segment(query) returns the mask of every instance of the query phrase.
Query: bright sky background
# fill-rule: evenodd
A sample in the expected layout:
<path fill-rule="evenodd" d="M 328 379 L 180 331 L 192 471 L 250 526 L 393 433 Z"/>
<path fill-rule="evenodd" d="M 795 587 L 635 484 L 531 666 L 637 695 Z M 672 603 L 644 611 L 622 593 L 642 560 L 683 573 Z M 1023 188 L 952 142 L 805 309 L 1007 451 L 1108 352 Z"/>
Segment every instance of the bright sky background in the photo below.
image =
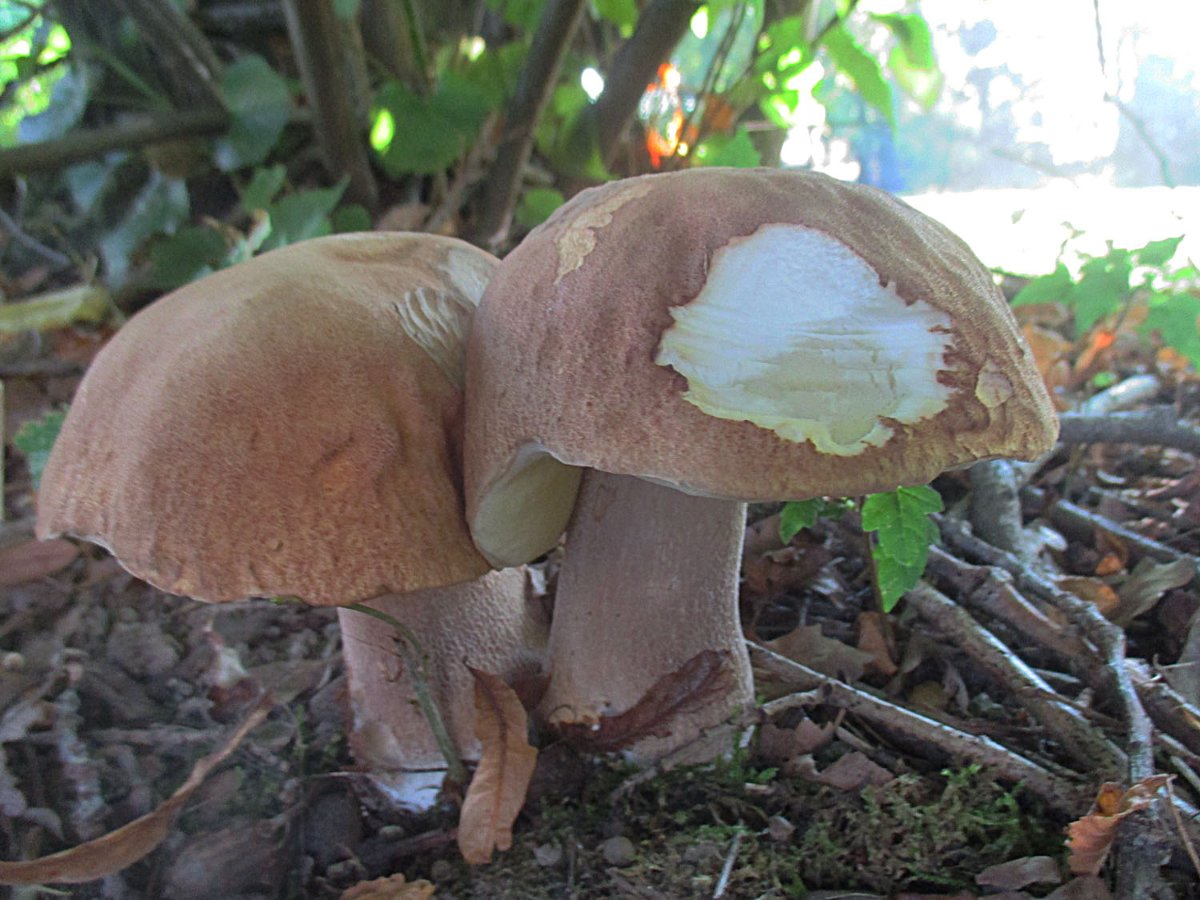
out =
<path fill-rule="evenodd" d="M 1106 89 L 1125 101 L 1130 100 L 1139 60 L 1151 55 L 1172 58 L 1174 79 L 1200 92 L 1200 53 L 1195 49 L 1200 28 L 1200 3 L 1195 0 L 1099 0 L 1108 79 L 1100 70 L 1093 0 L 922 0 L 921 9 L 934 31 L 938 58 L 949 85 L 963 85 L 969 67 L 1003 65 L 1020 74 L 1027 87 L 1019 99 L 1014 86 L 1021 141 L 1046 142 L 1056 165 L 1107 157 L 1115 147 L 1120 113 L 1104 96 Z M 1043 189 L 978 191 L 967 194 L 930 193 L 909 200 L 960 233 L 987 263 L 1031 275 L 1052 270 L 1059 243 L 1075 228 L 1087 232 L 1074 246 L 1102 255 L 1106 239 L 1128 248 L 1181 233 L 1190 235 L 1181 252 L 1200 260 L 1200 188 L 1112 188 L 1106 175 L 1052 180 Z M 996 40 L 972 58 L 966 54 L 953 32 L 987 18 L 996 26 Z"/>

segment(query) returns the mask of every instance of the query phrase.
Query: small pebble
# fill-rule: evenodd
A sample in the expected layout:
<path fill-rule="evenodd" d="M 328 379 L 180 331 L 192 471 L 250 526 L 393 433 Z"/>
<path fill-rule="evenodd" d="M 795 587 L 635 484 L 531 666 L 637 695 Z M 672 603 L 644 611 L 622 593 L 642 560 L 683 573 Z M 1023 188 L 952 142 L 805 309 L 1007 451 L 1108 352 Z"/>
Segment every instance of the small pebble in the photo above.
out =
<path fill-rule="evenodd" d="M 781 842 L 790 840 L 795 831 L 795 827 L 789 820 L 782 816 L 778 815 L 774 815 L 769 818 L 767 825 L 768 836 L 774 841 Z"/>
<path fill-rule="evenodd" d="M 629 838 L 622 836 L 617 836 L 605 840 L 601 846 L 601 853 L 608 864 L 618 867 L 625 867 L 631 865 L 636 857 L 636 849 L 633 843 Z"/>
<path fill-rule="evenodd" d="M 535 847 L 533 851 L 536 863 L 540 866 L 548 868 L 557 867 L 561 862 L 563 858 L 563 852 L 560 845 L 553 843 L 547 843 Z"/>
<path fill-rule="evenodd" d="M 429 877 L 435 884 L 450 880 L 455 876 L 456 872 L 455 865 L 444 859 L 436 859 L 430 866 Z"/>

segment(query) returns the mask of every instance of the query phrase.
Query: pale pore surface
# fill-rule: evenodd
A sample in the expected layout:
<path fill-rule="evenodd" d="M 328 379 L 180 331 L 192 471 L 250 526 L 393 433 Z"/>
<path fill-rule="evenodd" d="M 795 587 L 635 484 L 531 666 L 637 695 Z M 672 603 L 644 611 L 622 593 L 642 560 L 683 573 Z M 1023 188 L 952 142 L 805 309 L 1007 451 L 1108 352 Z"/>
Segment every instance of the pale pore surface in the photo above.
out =
<path fill-rule="evenodd" d="M 820 452 L 850 457 L 887 442 L 893 431 L 883 418 L 910 424 L 935 415 L 947 405 L 950 391 L 936 380 L 951 342 L 951 317 L 920 299 L 907 305 L 892 289 L 881 285 L 877 273 L 853 251 L 825 233 L 800 226 L 779 224 L 764 226 L 747 237 L 735 239 L 714 254 L 706 284 L 693 301 L 670 310 L 675 323 L 663 333 L 655 362 L 675 369 L 689 381 L 684 398 L 713 417 L 750 422 L 796 443 L 809 440 Z"/>

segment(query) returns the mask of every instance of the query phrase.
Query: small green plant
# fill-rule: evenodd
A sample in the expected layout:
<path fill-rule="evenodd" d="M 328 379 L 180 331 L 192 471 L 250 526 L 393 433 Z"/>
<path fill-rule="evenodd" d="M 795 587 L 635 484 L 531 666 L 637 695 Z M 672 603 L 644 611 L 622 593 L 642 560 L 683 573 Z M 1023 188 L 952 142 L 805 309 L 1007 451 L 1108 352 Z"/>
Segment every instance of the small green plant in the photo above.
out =
<path fill-rule="evenodd" d="M 1200 298 L 1193 290 L 1200 273 L 1193 263 L 1178 267 L 1171 265 L 1182 240 L 1181 236 L 1151 242 L 1138 249 L 1122 249 L 1110 244 L 1104 256 L 1081 254 L 1077 274 L 1073 274 L 1067 263 L 1061 260 L 1053 272 L 1033 279 L 1014 297 L 1013 306 L 1055 303 L 1065 305 L 1072 313 L 1077 337 L 1085 335 L 1097 325 L 1111 325 L 1113 330 L 1139 310 L 1137 332 L 1147 338 L 1155 336 L 1196 365 L 1200 365 L 1200 330 L 1196 327 L 1200 312 Z"/>
<path fill-rule="evenodd" d="M 44 414 L 41 418 L 24 423 L 13 436 L 13 443 L 25 456 L 35 490 L 40 486 L 40 481 L 51 450 L 61 428 L 66 415 L 65 411 L 52 411 Z"/>
<path fill-rule="evenodd" d="M 929 546 L 938 538 L 937 528 L 929 516 L 944 509 L 940 495 L 930 486 L 899 487 L 895 491 L 867 495 L 862 504 L 862 528 L 875 535 L 871 548 L 875 584 L 883 611 L 890 612 L 905 593 L 917 584 L 925 569 Z M 814 524 L 818 518 L 843 513 L 852 501 L 818 498 L 786 503 L 780 514 L 780 538 L 787 543 L 801 530 Z"/>

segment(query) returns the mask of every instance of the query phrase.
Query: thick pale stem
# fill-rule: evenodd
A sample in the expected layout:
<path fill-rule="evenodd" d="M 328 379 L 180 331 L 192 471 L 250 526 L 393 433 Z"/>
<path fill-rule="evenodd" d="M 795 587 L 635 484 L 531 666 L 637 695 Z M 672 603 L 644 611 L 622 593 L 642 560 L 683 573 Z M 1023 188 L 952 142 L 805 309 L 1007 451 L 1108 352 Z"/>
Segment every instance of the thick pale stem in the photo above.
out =
<path fill-rule="evenodd" d="M 738 617 L 737 589 L 745 510 L 741 503 L 692 496 L 638 479 L 590 470 L 585 473 L 567 536 L 566 553 L 559 577 L 550 642 L 551 683 L 540 709 L 556 725 L 590 725 L 602 744 L 607 721 L 637 707 L 636 741 L 626 749 L 647 760 L 685 745 L 753 700 L 751 671 Z M 720 661 L 718 675 L 701 679 L 674 677 L 693 670 L 699 660 Z M 717 756 L 724 748 L 697 743 L 700 755 Z"/>
<path fill-rule="evenodd" d="M 513 680 L 535 675 L 542 667 L 546 637 L 545 624 L 536 605 L 526 599 L 524 570 L 510 568 L 461 585 L 380 597 L 364 604 L 401 622 L 413 637 L 425 664 L 427 688 L 442 717 L 450 740 L 462 759 L 478 759 L 480 747 L 474 732 L 474 682 L 467 665 Z M 404 657 L 395 643 L 396 629 L 381 620 L 352 609 L 339 610 L 352 718 L 350 740 L 355 758 L 403 805 L 421 808 L 431 805 L 448 767 L 420 705 Z"/>

